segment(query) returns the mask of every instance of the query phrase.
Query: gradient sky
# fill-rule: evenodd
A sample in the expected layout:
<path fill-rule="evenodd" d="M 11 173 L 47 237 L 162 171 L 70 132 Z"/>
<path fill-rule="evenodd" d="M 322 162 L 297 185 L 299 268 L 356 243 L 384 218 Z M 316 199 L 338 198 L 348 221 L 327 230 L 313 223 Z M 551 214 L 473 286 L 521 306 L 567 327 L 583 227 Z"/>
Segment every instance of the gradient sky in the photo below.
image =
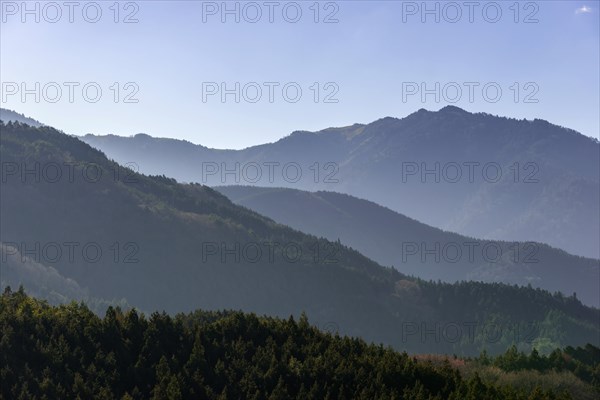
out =
<path fill-rule="evenodd" d="M 136 1 L 136 23 L 121 22 L 135 7 L 121 1 L 119 23 L 114 23 L 113 1 L 101 2 L 102 15 L 98 23 L 86 22 L 81 11 L 86 2 L 80 2 L 70 23 L 67 7 L 61 6 L 62 17 L 55 24 L 45 20 L 54 18 L 55 10 L 39 2 L 40 23 L 31 14 L 22 22 L 22 2 L 1 1 L 0 55 L 1 107 L 12 109 L 73 134 L 114 134 L 126 136 L 142 132 L 155 136 L 180 138 L 214 148 L 240 148 L 276 140 L 296 130 L 311 130 L 369 122 L 386 116 L 403 117 L 421 108 L 436 110 L 450 103 L 472 111 L 526 119 L 541 118 L 596 138 L 600 137 L 599 1 L 557 1 L 519 2 L 516 8 L 513 1 L 499 2 L 503 14 L 495 24 L 486 20 L 482 12 L 485 5 L 489 21 L 495 17 L 494 7 L 487 2 L 478 2 L 470 23 L 468 7 L 458 0 L 463 15 L 455 24 L 445 20 L 455 17 L 456 8 L 443 8 L 447 2 L 427 2 L 427 8 L 440 7 L 440 22 L 432 15 L 421 21 L 422 2 L 380 1 L 337 1 L 336 23 L 322 23 L 326 15 L 335 10 L 333 2 L 320 2 L 319 24 L 314 22 L 314 1 L 299 1 L 303 15 L 297 23 L 286 22 L 281 11 L 286 4 L 289 18 L 295 17 L 291 2 L 278 2 L 271 24 L 267 7 L 259 0 L 263 14 L 259 22 L 235 21 L 231 14 L 223 24 L 220 13 L 203 17 L 203 9 L 215 4 L 222 9 L 222 2 L 180 1 Z M 257 103 L 235 102 L 232 94 L 224 104 L 218 95 L 202 99 L 203 82 L 226 82 L 228 87 L 257 81 L 263 88 L 263 97 Z M 430 88 L 456 81 L 462 89 L 462 97 L 455 104 L 429 95 L 423 103 L 419 94 L 403 98 L 403 82 L 425 83 Z M 34 88 L 34 84 L 60 83 L 63 97 L 57 102 L 6 94 L 12 82 Z M 83 99 L 81 88 L 87 82 L 96 82 L 104 92 L 96 104 Z M 296 104 L 283 99 L 281 88 L 287 82 L 296 82 L 304 93 Z M 483 97 L 482 86 L 493 81 L 504 91 L 495 104 Z M 334 86 L 324 87 L 329 81 L 338 86 L 337 103 L 323 103 L 323 98 Z M 123 103 L 124 97 L 136 86 L 123 87 L 129 81 L 138 86 L 137 103 Z M 272 104 L 268 100 L 268 89 L 262 82 L 279 82 Z M 319 81 L 321 100 L 315 104 L 310 86 Z M 79 82 L 71 104 L 65 82 Z M 479 82 L 471 103 L 466 82 Z M 111 86 L 118 81 L 121 90 L 116 104 Z M 536 90 L 537 103 L 524 102 L 526 96 Z M 450 84 L 446 97 L 451 100 L 456 93 Z M 416 15 L 407 15 L 413 5 L 419 7 Z M 94 18 L 94 7 L 88 6 L 88 19 Z M 521 88 L 516 103 L 514 82 Z M 253 8 L 246 8 L 249 19 L 255 15 Z M 54 97 L 53 87 L 47 85 L 49 97 Z M 34 8 L 36 2 L 28 2 L 28 7 Z M 520 10 L 515 24 L 515 9 Z M 488 95 L 495 96 L 493 86 Z"/>

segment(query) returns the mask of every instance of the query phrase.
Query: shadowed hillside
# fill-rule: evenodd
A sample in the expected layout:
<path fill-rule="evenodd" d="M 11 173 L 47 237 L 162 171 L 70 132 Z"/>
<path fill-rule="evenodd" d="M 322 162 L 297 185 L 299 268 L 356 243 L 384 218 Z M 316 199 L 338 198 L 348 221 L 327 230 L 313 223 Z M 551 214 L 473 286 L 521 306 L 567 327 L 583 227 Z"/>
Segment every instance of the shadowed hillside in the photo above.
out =
<path fill-rule="evenodd" d="M 534 286 L 570 294 L 576 292 L 578 297 L 588 304 L 600 306 L 600 261 L 571 255 L 563 251 L 541 243 L 489 241 L 467 237 L 428 226 L 377 204 L 347 195 L 333 192 L 309 192 L 283 188 L 264 188 L 249 186 L 224 186 L 215 188 L 236 203 L 298 230 L 332 240 L 338 240 L 385 266 L 393 266 L 401 272 L 427 279 L 448 281 L 473 280 Z"/>

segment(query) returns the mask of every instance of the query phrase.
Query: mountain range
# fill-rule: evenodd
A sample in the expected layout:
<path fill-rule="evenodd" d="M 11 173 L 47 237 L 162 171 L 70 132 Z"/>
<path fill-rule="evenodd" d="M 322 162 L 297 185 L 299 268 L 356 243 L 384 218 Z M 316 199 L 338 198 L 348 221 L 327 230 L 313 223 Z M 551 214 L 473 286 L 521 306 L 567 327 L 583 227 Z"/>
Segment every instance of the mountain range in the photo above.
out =
<path fill-rule="evenodd" d="M 527 285 L 570 294 L 576 292 L 578 297 L 587 304 L 600 306 L 600 268 L 598 260 L 573 255 L 541 243 L 492 241 L 468 237 L 432 227 L 369 201 L 344 194 L 324 191 L 310 192 L 286 188 L 264 188 L 253 186 L 223 186 L 214 188 L 236 203 L 298 230 L 334 241 L 338 240 L 382 265 L 394 267 L 404 274 L 416 276 L 426 280 L 439 280 L 450 282 L 469 280 Z"/>
<path fill-rule="evenodd" d="M 230 185 L 245 185 L 292 188 L 312 191 L 325 190 L 349 194 L 369 200 L 432 226 L 469 236 L 497 240 L 542 242 L 577 255 L 600 259 L 600 184 L 600 143 L 575 131 L 540 120 L 518 120 L 481 113 L 470 113 L 452 105 L 435 112 L 422 109 L 402 119 L 387 117 L 368 124 L 357 124 L 340 128 L 330 128 L 316 132 L 298 131 L 275 142 L 237 150 L 218 150 L 175 139 L 156 138 L 143 134 L 127 137 L 86 135 L 82 140 L 106 153 L 110 158 L 149 174 L 162 174 L 186 182 L 197 182 L 211 186 Z M 205 133 L 199 123 L 198 133 Z"/>
<path fill-rule="evenodd" d="M 51 268 L 75 289 L 92 298 L 119 299 L 140 310 L 165 310 L 172 313 L 200 308 L 209 310 L 234 309 L 276 316 L 300 315 L 304 311 L 313 322 L 332 331 L 414 352 L 440 352 L 477 355 L 484 348 L 493 353 L 502 352 L 513 343 L 524 349 L 537 348 L 546 350 L 567 345 L 581 345 L 598 342 L 600 310 L 584 305 L 575 297 L 528 287 L 473 282 L 439 283 L 424 281 L 382 266 L 340 243 L 302 233 L 233 203 L 219 192 L 201 184 L 182 184 L 163 175 L 151 176 L 140 174 L 107 158 L 103 153 L 78 139 L 46 126 L 38 127 L 9 122 L 0 124 L 0 155 L 2 159 L 2 188 L 0 195 L 2 258 L 2 280 L 10 257 L 12 274 L 20 274 L 19 259 L 24 266 L 34 262 L 38 268 Z"/>

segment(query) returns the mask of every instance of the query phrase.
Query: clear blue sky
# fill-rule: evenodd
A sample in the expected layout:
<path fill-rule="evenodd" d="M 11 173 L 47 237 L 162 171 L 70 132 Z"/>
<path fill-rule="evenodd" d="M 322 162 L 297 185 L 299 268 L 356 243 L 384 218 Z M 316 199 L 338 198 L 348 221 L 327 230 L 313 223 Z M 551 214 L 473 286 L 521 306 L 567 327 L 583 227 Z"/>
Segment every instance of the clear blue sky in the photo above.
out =
<path fill-rule="evenodd" d="M 269 7 L 258 1 L 263 16 L 255 23 L 248 22 L 256 16 L 256 8 L 239 1 L 240 23 L 235 23 L 235 15 L 226 15 L 225 24 L 221 20 L 222 2 L 176 1 L 121 2 L 117 24 L 112 1 L 100 2 L 102 15 L 96 24 L 84 20 L 83 1 L 73 11 L 73 22 L 69 22 L 69 8 L 62 6 L 58 23 L 56 10 L 39 3 L 39 23 L 35 14 L 23 14 L 21 3 L 3 1 L 0 37 L 0 69 L 3 89 L 1 106 L 18 111 L 73 134 L 89 133 L 127 135 L 143 132 L 156 136 L 180 138 L 215 148 L 239 148 L 274 141 L 296 130 L 318 130 L 328 127 L 370 122 L 385 116 L 403 117 L 421 108 L 436 110 L 450 103 L 468 110 L 528 119 L 542 118 L 598 138 L 600 130 L 599 1 L 563 1 L 513 2 L 477 2 L 470 22 L 470 9 L 458 0 L 462 16 L 454 23 L 457 9 L 442 2 L 427 2 L 427 8 L 439 7 L 439 22 L 430 14 L 423 23 L 421 2 L 381 1 L 320 2 L 319 23 L 315 23 L 314 1 L 297 2 L 303 12 L 298 22 L 292 23 L 297 8 L 289 2 L 279 2 L 269 22 Z M 223 103 L 219 94 L 203 99 L 203 82 L 225 82 L 229 88 L 257 81 L 263 96 L 256 104 L 229 94 Z M 456 82 L 463 92 L 458 102 L 451 103 L 457 96 L 456 87 L 450 84 L 438 103 L 432 93 L 422 102 L 420 94 L 403 97 L 412 86 L 402 82 L 424 83 L 430 88 Z M 103 95 L 96 104 L 84 99 L 81 87 L 90 82 L 98 83 Z M 36 102 L 33 93 L 22 100 L 20 86 L 16 95 L 13 83 L 24 83 L 32 90 L 39 81 L 41 95 L 46 84 L 46 95 Z M 282 86 L 295 81 L 303 91 L 297 103 L 284 100 Z M 138 88 L 137 103 L 124 103 L 125 96 Z M 337 89 L 337 103 L 323 103 L 325 96 Z M 72 103 L 65 82 L 77 82 Z M 95 18 L 95 7 L 87 5 L 85 17 L 90 21 Z M 269 88 L 263 82 L 275 82 L 273 102 L 269 102 Z M 53 104 L 57 89 L 49 82 L 58 82 L 63 97 Z M 465 82 L 475 82 L 472 103 Z M 319 82 L 319 102 L 314 103 L 314 82 Z M 249 85 L 246 94 L 248 99 L 256 97 L 255 87 Z M 333 12 L 337 23 L 323 23 L 325 17 Z M 115 92 L 113 82 L 119 82 L 118 103 L 114 102 Z M 493 104 L 497 84 L 503 95 Z M 138 23 L 122 23 L 130 13 Z M 488 101 L 483 97 L 482 88 L 488 82 L 488 90 Z M 494 4 L 500 4 L 502 15 L 497 19 Z M 90 100 L 95 94 L 93 85 L 87 90 Z M 289 100 L 296 94 L 293 86 L 289 86 Z M 33 10 L 36 2 L 28 2 L 28 7 Z M 515 103 L 516 83 L 520 90 Z"/>

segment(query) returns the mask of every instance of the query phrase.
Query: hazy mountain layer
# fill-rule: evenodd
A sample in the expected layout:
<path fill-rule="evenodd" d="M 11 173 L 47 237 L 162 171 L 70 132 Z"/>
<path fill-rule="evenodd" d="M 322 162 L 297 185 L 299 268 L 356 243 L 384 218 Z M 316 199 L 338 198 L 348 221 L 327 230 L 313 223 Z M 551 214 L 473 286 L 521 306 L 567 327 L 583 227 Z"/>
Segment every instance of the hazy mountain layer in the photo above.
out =
<path fill-rule="evenodd" d="M 249 208 L 278 222 L 310 234 L 321 236 L 333 241 L 338 240 L 383 265 L 393 266 L 401 272 L 429 280 L 441 280 L 449 282 L 472 280 L 527 285 L 570 294 L 576 292 L 578 297 L 588 304 L 600 306 L 600 261 L 572 255 L 544 244 L 529 242 L 524 243 L 481 240 L 444 231 L 424 224 L 369 201 L 334 192 L 309 192 L 283 188 L 264 188 L 249 186 L 225 186 L 215 188 L 236 203 Z"/>
<path fill-rule="evenodd" d="M 538 290 L 495 284 L 468 283 L 436 284 L 412 279 L 390 268 L 384 268 L 355 251 L 338 244 L 301 233 L 234 204 L 223 195 L 205 186 L 179 184 L 171 178 L 142 176 L 108 160 L 102 153 L 77 139 L 47 127 L 36 128 L 13 123 L 1 126 L 2 187 L 0 201 L 2 242 L 8 246 L 16 246 L 21 254 L 38 263 L 51 266 L 62 276 L 89 290 L 90 295 L 99 298 L 126 298 L 129 304 L 145 310 L 165 309 L 170 312 L 204 309 L 238 309 L 276 316 L 299 315 L 303 310 L 317 324 L 339 332 L 413 351 L 477 353 L 484 347 L 493 352 L 505 351 L 512 342 L 526 349 L 532 346 L 546 349 L 568 344 L 579 345 L 597 342 L 599 311 L 582 305 L 578 300 Z"/>
<path fill-rule="evenodd" d="M 24 115 L 11 110 L 0 108 L 0 120 L 6 123 L 11 122 L 16 122 L 25 123 L 32 126 L 38 127 L 44 125 L 33 118 L 27 117 Z"/>
<path fill-rule="evenodd" d="M 327 129 L 319 132 L 296 132 L 276 142 L 236 151 L 211 149 L 180 140 L 154 138 L 142 134 L 127 138 L 112 136 L 86 136 L 82 139 L 121 163 L 134 163 L 143 173 L 162 174 L 184 181 L 215 185 L 253 185 L 342 192 L 370 200 L 433 226 L 474 237 L 516 241 L 534 241 L 546 243 L 574 254 L 599 258 L 600 192 L 599 180 L 600 146 L 598 141 L 542 120 L 518 120 L 467 112 L 456 107 L 446 107 L 437 112 L 420 110 L 402 119 L 384 118 L 369 124 Z"/>

